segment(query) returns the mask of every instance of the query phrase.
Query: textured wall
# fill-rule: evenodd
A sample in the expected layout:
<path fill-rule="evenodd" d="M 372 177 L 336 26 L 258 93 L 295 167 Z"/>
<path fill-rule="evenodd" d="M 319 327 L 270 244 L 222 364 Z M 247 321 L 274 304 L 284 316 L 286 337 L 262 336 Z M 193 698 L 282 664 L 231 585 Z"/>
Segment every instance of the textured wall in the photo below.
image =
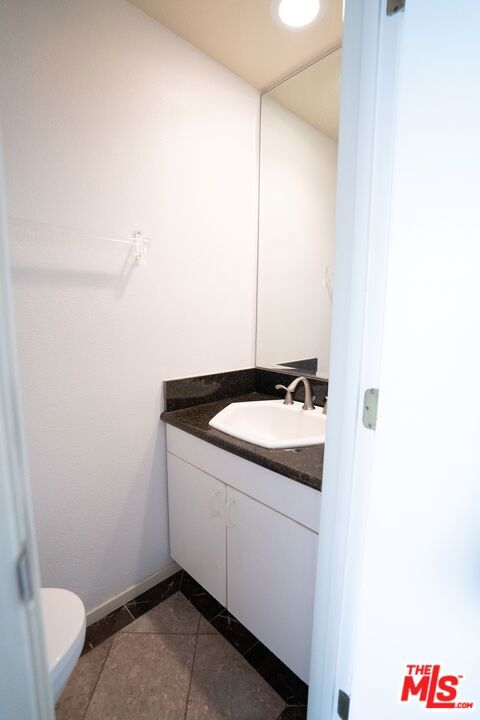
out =
<path fill-rule="evenodd" d="M 23 397 L 36 520 L 44 584 L 63 586 L 78 592 L 89 609 L 169 564 L 164 431 L 158 420 L 161 407 L 161 385 L 164 378 L 248 366 L 253 364 L 255 279 L 258 92 L 123 0 L 20 0 L 6 0 L 0 7 L 0 92 L 9 215 L 45 223 L 44 230 L 13 221 L 10 226 Z M 103 235 L 124 237 L 137 228 L 152 236 L 152 245 L 144 265 L 136 266 L 126 245 L 92 241 L 52 227 L 65 226 Z"/>

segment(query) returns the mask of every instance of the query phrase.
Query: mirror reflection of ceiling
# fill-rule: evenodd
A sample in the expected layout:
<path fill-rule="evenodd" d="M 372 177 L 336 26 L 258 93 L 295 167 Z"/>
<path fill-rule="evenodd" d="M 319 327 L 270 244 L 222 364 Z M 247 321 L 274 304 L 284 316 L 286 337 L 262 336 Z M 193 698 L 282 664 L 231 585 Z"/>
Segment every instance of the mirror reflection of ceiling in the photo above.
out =
<path fill-rule="evenodd" d="M 326 9 L 317 21 L 302 29 L 290 30 L 272 17 L 271 0 L 130 0 L 130 2 L 260 90 L 266 89 L 340 44 L 342 36 L 342 0 L 321 0 Z"/>
<path fill-rule="evenodd" d="M 341 50 L 339 49 L 290 78 L 273 89 L 267 94 L 273 99 L 334 140 L 338 142 L 338 134 L 341 74 Z"/>

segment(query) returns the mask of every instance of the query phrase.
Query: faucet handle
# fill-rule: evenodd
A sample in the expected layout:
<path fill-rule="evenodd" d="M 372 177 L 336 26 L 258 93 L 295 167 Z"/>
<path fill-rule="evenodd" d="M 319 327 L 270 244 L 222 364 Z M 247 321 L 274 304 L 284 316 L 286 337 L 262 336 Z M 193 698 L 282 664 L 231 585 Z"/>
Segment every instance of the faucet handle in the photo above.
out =
<path fill-rule="evenodd" d="M 285 390 L 286 392 L 285 398 L 284 400 L 284 404 L 288 405 L 292 405 L 293 403 L 293 398 L 292 391 L 291 391 L 285 386 L 281 384 L 278 384 L 274 386 L 276 390 Z"/>

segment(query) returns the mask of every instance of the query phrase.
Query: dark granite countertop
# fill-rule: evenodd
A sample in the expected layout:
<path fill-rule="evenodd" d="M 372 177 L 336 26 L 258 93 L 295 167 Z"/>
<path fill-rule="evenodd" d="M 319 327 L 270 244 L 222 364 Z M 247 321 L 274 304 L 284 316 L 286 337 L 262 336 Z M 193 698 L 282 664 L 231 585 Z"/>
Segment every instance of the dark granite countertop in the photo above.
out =
<path fill-rule="evenodd" d="M 181 409 L 163 412 L 161 418 L 167 423 L 225 450 L 317 490 L 321 491 L 322 484 L 324 445 L 320 445 L 291 449 L 268 449 L 240 440 L 215 429 L 208 425 L 211 418 L 230 403 L 237 402 L 279 399 L 271 396 L 256 392 L 249 393 Z"/>

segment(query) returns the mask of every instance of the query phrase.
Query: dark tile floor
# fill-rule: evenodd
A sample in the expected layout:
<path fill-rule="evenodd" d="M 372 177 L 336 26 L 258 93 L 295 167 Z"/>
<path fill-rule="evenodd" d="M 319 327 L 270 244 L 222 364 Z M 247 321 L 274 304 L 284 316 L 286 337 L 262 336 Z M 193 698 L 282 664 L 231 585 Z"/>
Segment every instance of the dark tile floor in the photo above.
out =
<path fill-rule="evenodd" d="M 84 651 L 56 708 L 56 720 L 280 720 L 304 720 L 306 716 L 306 686 L 213 598 L 186 573 L 180 572 L 88 628 Z"/>

